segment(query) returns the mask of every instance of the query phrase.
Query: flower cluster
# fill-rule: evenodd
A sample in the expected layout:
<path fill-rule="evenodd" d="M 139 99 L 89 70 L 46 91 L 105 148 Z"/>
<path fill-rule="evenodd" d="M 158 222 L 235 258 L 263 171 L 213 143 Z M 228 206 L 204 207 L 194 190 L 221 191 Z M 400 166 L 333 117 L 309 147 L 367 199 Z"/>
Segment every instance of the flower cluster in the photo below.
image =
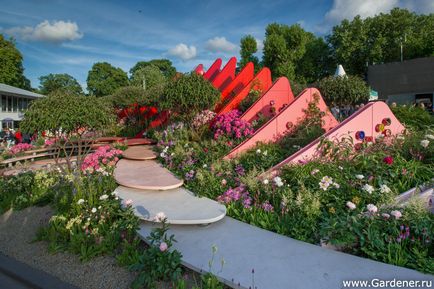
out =
<path fill-rule="evenodd" d="M 44 145 L 45 147 L 49 147 L 55 144 L 56 143 L 55 139 L 53 139 L 47 138 L 46 140 L 45 138 Z"/>
<path fill-rule="evenodd" d="M 322 190 L 327 191 L 330 186 L 332 186 L 338 189 L 340 186 L 340 185 L 332 180 L 334 179 L 328 176 L 324 176 L 319 183 L 319 186 Z"/>
<path fill-rule="evenodd" d="M 208 124 L 215 118 L 216 114 L 216 113 L 209 110 L 204 110 L 194 117 L 192 124 L 193 128 L 197 129 L 207 124 Z"/>
<path fill-rule="evenodd" d="M 228 204 L 232 202 L 236 202 L 240 200 L 245 208 L 247 209 L 251 208 L 252 203 L 252 199 L 250 196 L 250 192 L 246 191 L 244 186 L 240 186 L 238 187 L 233 189 L 233 188 L 228 189 L 225 193 L 219 196 L 218 196 L 217 200 L 222 203 Z"/>
<path fill-rule="evenodd" d="M 13 146 L 9 149 L 9 153 L 12 155 L 15 155 L 25 151 L 29 150 L 33 148 L 33 145 L 25 143 L 20 143 Z"/>
<path fill-rule="evenodd" d="M 90 154 L 86 156 L 81 167 L 82 171 L 91 173 L 95 172 L 100 172 L 104 175 L 108 175 L 108 170 L 111 170 L 119 159 L 119 157 L 122 153 L 122 150 L 114 149 L 107 145 L 108 146 L 102 146 L 98 148 L 95 152 Z"/>
<path fill-rule="evenodd" d="M 227 113 L 216 117 L 215 121 L 212 127 L 214 134 L 214 139 L 218 139 L 223 136 L 230 138 L 241 139 L 239 138 L 250 136 L 254 133 L 254 131 L 250 123 L 240 119 L 241 113 L 237 110 L 233 110 Z"/>

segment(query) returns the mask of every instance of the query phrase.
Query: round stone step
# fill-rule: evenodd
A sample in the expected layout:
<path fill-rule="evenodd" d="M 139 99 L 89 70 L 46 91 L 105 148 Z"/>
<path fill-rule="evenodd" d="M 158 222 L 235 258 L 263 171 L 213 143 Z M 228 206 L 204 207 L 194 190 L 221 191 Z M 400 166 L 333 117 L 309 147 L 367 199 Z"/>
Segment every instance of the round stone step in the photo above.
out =
<path fill-rule="evenodd" d="M 142 161 L 123 159 L 121 159 L 116 165 L 114 173 L 114 177 L 117 183 L 123 186 L 140 189 L 149 190 L 168 190 L 177 188 L 183 185 L 183 180 L 179 179 L 161 165 L 154 160 Z"/>
<path fill-rule="evenodd" d="M 129 148 L 123 152 L 123 157 L 127 159 L 134 160 L 147 160 L 156 159 L 158 155 L 154 152 L 150 146 L 134 146 Z"/>
<path fill-rule="evenodd" d="M 166 215 L 168 223 L 172 224 L 193 225 L 214 223 L 224 218 L 226 214 L 226 207 L 216 201 L 203 197 L 201 198 L 197 197 L 191 192 L 183 188 L 179 188 L 166 191 L 159 191 L 135 189 L 119 186 L 115 191 L 118 196 L 124 200 L 132 200 L 132 206 L 136 216 L 145 221 L 156 222 L 155 217 L 158 213 L 162 212 Z"/>
<path fill-rule="evenodd" d="M 147 145 L 153 144 L 156 143 L 152 140 L 145 138 L 130 138 L 132 139 L 126 139 L 125 142 L 128 146 Z"/>

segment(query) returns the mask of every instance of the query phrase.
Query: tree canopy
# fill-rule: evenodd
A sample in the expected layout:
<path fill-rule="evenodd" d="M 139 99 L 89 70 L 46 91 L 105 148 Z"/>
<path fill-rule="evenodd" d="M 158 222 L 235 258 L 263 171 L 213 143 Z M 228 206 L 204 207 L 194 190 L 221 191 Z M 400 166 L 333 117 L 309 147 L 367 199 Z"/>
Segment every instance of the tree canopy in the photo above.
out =
<path fill-rule="evenodd" d="M 164 84 L 167 80 L 166 78 L 157 66 L 151 65 L 147 65 L 149 66 L 142 67 L 135 71 L 130 80 L 130 84 L 134 86 L 140 87 L 145 90 L 147 90 L 156 86 L 157 85 L 164 85 Z"/>
<path fill-rule="evenodd" d="M 23 57 L 19 50 L 16 47 L 13 39 L 6 40 L 2 34 L 0 34 L 0 83 L 4 83 L 13 86 L 29 90 L 31 89 L 30 82 L 24 75 L 23 61 Z"/>
<path fill-rule="evenodd" d="M 173 66 L 171 61 L 167 59 L 152 59 L 154 60 L 146 61 L 140 61 L 135 64 L 130 70 L 130 74 L 131 74 L 130 78 L 133 79 L 137 71 L 138 71 L 148 66 L 154 66 L 158 68 L 164 76 L 168 79 L 172 79 L 176 74 L 176 68 Z"/>
<path fill-rule="evenodd" d="M 360 77 L 356 76 L 346 76 L 340 77 L 330 76 L 325 78 L 324 78 L 319 82 L 318 87 L 320 91 L 326 102 L 330 105 L 333 103 L 339 105 L 343 105 L 365 103 L 368 101 L 370 92 L 369 88 L 365 82 Z"/>
<path fill-rule="evenodd" d="M 76 95 L 83 94 L 82 88 L 78 82 L 75 78 L 68 74 L 50 74 L 43 76 L 39 77 L 40 83 L 39 89 L 41 94 L 47 95 L 58 91 L 62 91 L 68 94 L 72 94 Z"/>
<path fill-rule="evenodd" d="M 255 70 L 259 70 L 259 59 L 254 54 L 258 51 L 256 39 L 251 35 L 247 35 L 242 38 L 241 37 L 240 46 L 240 54 L 241 58 L 239 64 L 239 68 L 242 68 L 248 64 L 246 63 L 252 62 L 254 65 Z"/>
<path fill-rule="evenodd" d="M 96 96 L 103 96 L 112 94 L 115 90 L 123 86 L 128 86 L 128 80 L 127 73 L 122 70 L 121 68 L 117 68 L 106 62 L 100 62 L 94 64 L 88 74 L 87 81 L 87 88 L 90 94 Z"/>

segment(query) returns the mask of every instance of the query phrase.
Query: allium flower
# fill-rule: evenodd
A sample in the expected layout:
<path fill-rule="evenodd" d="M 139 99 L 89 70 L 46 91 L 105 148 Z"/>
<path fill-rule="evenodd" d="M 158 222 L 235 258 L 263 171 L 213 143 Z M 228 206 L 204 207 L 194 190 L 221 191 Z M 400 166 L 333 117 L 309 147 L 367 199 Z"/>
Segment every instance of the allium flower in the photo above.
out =
<path fill-rule="evenodd" d="M 162 222 L 168 217 L 163 213 L 165 212 L 160 212 L 156 214 L 154 218 L 155 221 L 158 222 Z"/>
<path fill-rule="evenodd" d="M 77 202 L 78 205 L 80 205 L 84 203 L 86 201 L 83 199 L 79 199 Z"/>
<path fill-rule="evenodd" d="M 427 148 L 430 142 L 431 141 L 424 139 L 426 140 L 422 140 L 420 143 L 421 146 L 425 148 Z"/>
<path fill-rule="evenodd" d="M 378 209 L 375 205 L 371 204 L 369 204 L 368 203 L 367 208 L 369 212 L 374 214 L 375 213 L 379 210 Z"/>
<path fill-rule="evenodd" d="M 360 180 L 364 179 L 364 176 L 360 174 L 358 174 L 354 176 L 356 177 L 356 178 Z"/>
<path fill-rule="evenodd" d="M 383 160 L 383 162 L 389 165 L 392 165 L 394 160 L 393 161 L 393 157 L 391 156 L 386 156 Z"/>
<path fill-rule="evenodd" d="M 269 184 L 269 180 L 268 179 L 264 179 L 263 182 L 264 185 L 268 185 Z"/>
<path fill-rule="evenodd" d="M 356 206 L 353 202 L 349 201 L 346 203 L 346 206 L 351 210 L 357 209 L 356 208 Z"/>
<path fill-rule="evenodd" d="M 390 216 L 391 214 L 394 218 L 395 216 L 395 219 L 400 219 L 402 217 L 402 213 L 401 212 L 397 210 L 394 210 L 390 212 Z"/>
<path fill-rule="evenodd" d="M 371 193 L 375 190 L 374 187 L 368 184 L 365 184 L 362 188 L 362 189 L 370 194 L 373 194 Z"/>
<path fill-rule="evenodd" d="M 101 195 L 99 199 L 102 200 L 106 200 L 108 197 L 108 195 L 106 194 L 102 194 L 104 195 Z"/>
<path fill-rule="evenodd" d="M 168 248 L 168 247 L 167 243 L 163 242 L 161 242 L 159 246 L 160 251 L 163 252 L 167 250 Z"/>
<path fill-rule="evenodd" d="M 129 200 L 124 201 L 124 205 L 127 207 L 132 206 L 133 202 L 131 199 L 127 199 Z"/>
<path fill-rule="evenodd" d="M 96 213 L 97 212 L 97 208 L 93 207 L 91 210 L 92 213 Z"/>
<path fill-rule="evenodd" d="M 383 184 L 384 185 L 380 185 L 380 192 L 383 193 L 390 193 L 391 191 L 391 190 L 387 185 Z"/>
<path fill-rule="evenodd" d="M 281 178 L 278 176 L 276 176 L 273 180 L 277 187 L 280 187 L 284 185 Z"/>

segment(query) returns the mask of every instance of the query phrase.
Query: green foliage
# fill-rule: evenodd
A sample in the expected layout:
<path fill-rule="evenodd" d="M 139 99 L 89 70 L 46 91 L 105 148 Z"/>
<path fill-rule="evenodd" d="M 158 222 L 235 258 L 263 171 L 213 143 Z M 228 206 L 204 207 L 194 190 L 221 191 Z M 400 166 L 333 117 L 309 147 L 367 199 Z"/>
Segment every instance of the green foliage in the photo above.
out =
<path fill-rule="evenodd" d="M 135 76 L 136 72 L 140 70 L 149 66 L 152 66 L 157 67 L 166 78 L 168 80 L 170 80 L 174 78 L 176 74 L 176 68 L 174 67 L 173 66 L 171 61 L 167 59 L 152 59 L 154 60 L 146 61 L 140 61 L 135 64 L 130 70 L 131 78 L 132 80 Z"/>
<path fill-rule="evenodd" d="M 39 77 L 40 85 L 39 90 L 41 94 L 46 95 L 60 91 L 66 94 L 82 95 L 83 93 L 82 88 L 76 79 L 68 74 L 49 74 L 44 76 Z"/>
<path fill-rule="evenodd" d="M 126 86 L 118 89 L 111 95 L 106 98 L 111 101 L 111 102 L 115 108 L 125 108 L 130 106 L 136 103 L 145 103 L 147 99 L 147 94 L 142 87 L 134 86 Z"/>
<path fill-rule="evenodd" d="M 132 86 L 140 87 L 145 90 L 147 90 L 159 85 L 164 86 L 166 81 L 166 77 L 164 75 L 157 66 L 153 65 L 148 65 L 148 66 L 137 69 L 132 76 L 130 82 Z"/>
<path fill-rule="evenodd" d="M 370 92 L 369 88 L 365 82 L 361 78 L 357 76 L 348 76 L 340 77 L 330 76 L 322 79 L 318 84 L 318 88 L 327 103 L 331 105 L 333 103 L 340 105 L 354 104 L 365 103 L 368 101 Z"/>
<path fill-rule="evenodd" d="M 121 68 L 117 68 L 106 62 L 100 62 L 93 64 L 92 69 L 88 72 L 87 83 L 87 88 L 90 94 L 98 97 L 112 94 L 115 90 L 123 86 L 128 86 L 128 78 L 126 73 Z"/>
<path fill-rule="evenodd" d="M 367 70 L 367 64 L 394 62 L 400 60 L 400 44 L 402 41 L 404 53 L 404 59 L 411 59 L 419 57 L 433 56 L 434 46 L 433 35 L 428 31 L 432 31 L 434 24 L 434 14 L 424 15 L 419 15 L 405 9 L 395 8 L 386 14 L 382 13 L 375 16 L 364 19 L 357 15 L 352 21 L 344 20 L 338 25 L 334 27 L 331 34 L 327 36 L 327 40 L 332 49 L 332 55 L 336 62 L 343 65 L 349 74 L 364 76 Z"/>
<path fill-rule="evenodd" d="M 78 132 L 78 129 L 85 128 L 89 131 L 98 131 L 106 129 L 112 125 L 114 121 L 114 116 L 112 108 L 104 100 L 91 96 L 65 95 L 61 93 L 58 93 L 33 101 L 30 107 L 25 113 L 23 120 L 20 125 L 21 130 L 32 133 L 36 131 L 40 132 L 44 131 L 48 131 L 54 134 L 59 133 L 60 127 L 63 133 L 69 135 Z"/>
<path fill-rule="evenodd" d="M 419 131 L 424 129 L 428 126 L 434 126 L 434 116 L 428 112 L 424 109 L 416 106 L 406 106 L 391 106 L 391 110 L 401 123 L 402 123 L 407 127 L 411 128 L 415 131 Z"/>
<path fill-rule="evenodd" d="M 22 55 L 15 45 L 14 39 L 7 40 L 1 33 L 0 36 L 0 83 L 3 83 L 20 88 L 30 90 L 30 81 L 24 76 L 23 59 Z"/>
<path fill-rule="evenodd" d="M 238 108 L 239 111 L 244 112 L 248 109 L 258 100 L 261 95 L 261 92 L 262 91 L 253 89 L 249 92 L 248 96 L 243 99 L 240 104 Z"/>
<path fill-rule="evenodd" d="M 198 112 L 208 109 L 213 109 L 220 98 L 220 94 L 218 90 L 213 87 L 210 83 L 201 76 L 200 76 L 195 73 L 189 73 L 181 76 L 175 80 L 168 83 L 159 103 L 161 109 L 170 110 L 177 117 L 186 120 L 191 120 Z"/>
<path fill-rule="evenodd" d="M 252 62 L 254 64 L 255 72 L 259 70 L 259 60 L 254 54 L 258 51 L 256 39 L 251 35 L 247 35 L 243 37 L 242 37 L 240 41 L 240 54 L 241 58 L 239 64 L 238 64 L 240 69 L 242 69 L 248 62 Z"/>
<path fill-rule="evenodd" d="M 176 250 L 171 250 L 171 248 L 176 241 L 173 235 L 168 236 L 167 232 L 169 228 L 165 217 L 161 221 L 161 227 L 153 229 L 148 239 L 151 246 L 139 256 L 138 263 L 131 266 L 131 269 L 139 272 L 137 277 L 132 284 L 132 288 L 156 288 L 157 281 L 169 281 L 176 282 L 181 276 L 181 260 L 182 256 L 180 252 Z"/>

